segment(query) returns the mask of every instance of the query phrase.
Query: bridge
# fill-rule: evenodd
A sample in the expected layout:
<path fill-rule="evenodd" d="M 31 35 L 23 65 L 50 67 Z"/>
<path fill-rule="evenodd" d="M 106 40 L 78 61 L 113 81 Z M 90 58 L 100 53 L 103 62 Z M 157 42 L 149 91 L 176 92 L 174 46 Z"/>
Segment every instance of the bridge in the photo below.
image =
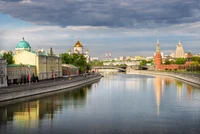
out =
<path fill-rule="evenodd" d="M 92 69 L 113 69 L 118 70 L 122 72 L 125 72 L 126 71 L 126 67 L 122 67 L 108 66 L 93 66 Z"/>

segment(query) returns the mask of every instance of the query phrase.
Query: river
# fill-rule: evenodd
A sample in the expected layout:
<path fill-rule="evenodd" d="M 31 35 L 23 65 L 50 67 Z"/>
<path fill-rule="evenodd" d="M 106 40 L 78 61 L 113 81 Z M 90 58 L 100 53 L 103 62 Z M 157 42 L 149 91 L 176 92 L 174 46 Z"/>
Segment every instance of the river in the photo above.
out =
<path fill-rule="evenodd" d="M 56 93 L 52 95 L 31 100 L 25 100 L 21 102 L 0 107 L 0 134 L 13 133 L 25 134 L 28 133 L 33 134 L 38 133 L 45 134 L 54 133 L 61 134 L 59 133 L 74 134 L 102 134 L 141 133 L 163 134 L 167 133 L 194 134 L 200 134 L 200 88 L 193 86 L 172 78 L 160 76 L 153 76 L 115 73 L 113 74 L 105 74 L 104 76 L 100 81 L 88 86 L 68 92 Z"/>

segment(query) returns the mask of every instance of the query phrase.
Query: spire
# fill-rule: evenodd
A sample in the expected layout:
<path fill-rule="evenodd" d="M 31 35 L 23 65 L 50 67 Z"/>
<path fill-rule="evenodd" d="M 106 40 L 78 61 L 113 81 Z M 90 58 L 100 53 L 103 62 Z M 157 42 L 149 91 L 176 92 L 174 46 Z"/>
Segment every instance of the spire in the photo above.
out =
<path fill-rule="evenodd" d="M 157 40 L 156 52 L 160 52 L 160 47 L 159 40 Z"/>
<path fill-rule="evenodd" d="M 23 36 L 22 38 L 23 42 L 25 39 Z"/>
<path fill-rule="evenodd" d="M 178 47 L 179 46 L 181 46 L 181 43 L 179 39 Z"/>
<path fill-rule="evenodd" d="M 157 44 L 159 44 L 159 39 L 157 39 Z"/>

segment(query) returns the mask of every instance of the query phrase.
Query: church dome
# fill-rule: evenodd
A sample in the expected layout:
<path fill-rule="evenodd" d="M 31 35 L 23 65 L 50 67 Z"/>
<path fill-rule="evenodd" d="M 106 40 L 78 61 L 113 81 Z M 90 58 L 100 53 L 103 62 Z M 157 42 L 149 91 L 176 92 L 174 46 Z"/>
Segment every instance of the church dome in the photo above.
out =
<path fill-rule="evenodd" d="M 25 48 L 30 49 L 31 47 L 29 43 L 24 40 L 24 37 L 23 40 L 19 42 L 16 46 L 16 48 Z"/>
<path fill-rule="evenodd" d="M 83 45 L 79 42 L 81 41 L 77 41 L 77 43 L 73 46 L 76 47 L 83 47 Z"/>

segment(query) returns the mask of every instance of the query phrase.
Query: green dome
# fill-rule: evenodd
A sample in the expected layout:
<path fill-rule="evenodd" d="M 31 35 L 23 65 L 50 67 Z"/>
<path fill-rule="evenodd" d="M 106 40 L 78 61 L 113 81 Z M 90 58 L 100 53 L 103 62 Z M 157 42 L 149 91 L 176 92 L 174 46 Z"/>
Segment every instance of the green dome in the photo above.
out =
<path fill-rule="evenodd" d="M 30 44 L 23 39 L 23 41 L 20 41 L 16 46 L 16 48 L 31 48 Z"/>

